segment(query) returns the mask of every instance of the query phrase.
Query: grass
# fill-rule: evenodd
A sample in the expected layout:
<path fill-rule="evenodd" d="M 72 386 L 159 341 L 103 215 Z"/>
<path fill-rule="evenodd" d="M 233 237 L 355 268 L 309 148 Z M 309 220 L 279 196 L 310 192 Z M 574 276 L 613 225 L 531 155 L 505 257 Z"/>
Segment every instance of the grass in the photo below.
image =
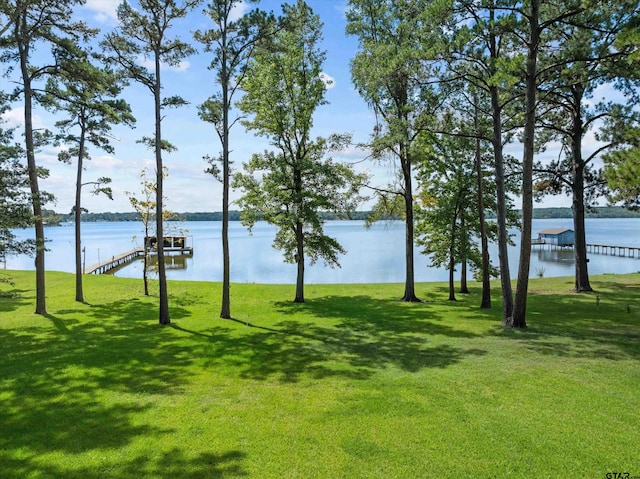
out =
<path fill-rule="evenodd" d="M 10 277 L 14 284 L 0 284 L 0 478 L 405 478 L 430 477 L 599 478 L 614 470 L 640 476 L 640 274 L 593 276 L 597 294 L 572 294 L 570 278 L 532 279 L 527 331 L 504 330 L 500 325 L 500 304 L 489 310 L 479 310 L 479 288 L 451 303 L 444 284 L 418 284 L 417 293 L 428 302 L 408 305 L 395 300 L 403 291 L 400 285 L 308 285 L 305 305 L 291 303 L 293 286 L 233 284 L 232 293 L 234 321 L 218 319 L 220 284 L 189 282 L 170 282 L 172 326 L 157 326 L 157 299 L 143 297 L 141 281 L 101 276 L 85 277 L 86 305 L 73 302 L 73 275 L 48 272 L 48 316 L 32 315 L 35 303 L 33 272 L 0 271 L 0 279 Z"/>

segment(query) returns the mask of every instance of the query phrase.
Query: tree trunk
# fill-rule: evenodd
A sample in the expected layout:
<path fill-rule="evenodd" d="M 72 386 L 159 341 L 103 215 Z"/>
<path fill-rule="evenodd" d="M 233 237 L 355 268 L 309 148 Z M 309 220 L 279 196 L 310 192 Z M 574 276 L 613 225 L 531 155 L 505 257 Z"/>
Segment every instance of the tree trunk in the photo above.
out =
<path fill-rule="evenodd" d="M 456 206 L 450 226 L 451 226 L 449 242 L 450 242 L 449 247 L 449 301 L 455 301 L 455 283 L 454 279 L 455 261 L 455 244 L 457 232 L 456 228 L 456 224 L 458 216 L 458 210 Z"/>
<path fill-rule="evenodd" d="M 572 126 L 571 146 L 573 179 L 572 184 L 572 206 L 574 230 L 575 285 L 575 292 L 589 292 L 593 291 L 589 281 L 585 223 L 584 184 L 584 176 L 585 166 L 582 156 L 582 142 L 583 132 L 581 106 L 583 91 L 574 91 L 574 107 L 576 111 Z"/>
<path fill-rule="evenodd" d="M 79 151 L 77 163 L 77 171 L 76 184 L 74 212 L 75 232 L 75 269 L 76 273 L 75 284 L 76 295 L 75 300 L 78 302 L 84 302 L 83 289 L 83 276 L 81 250 L 81 215 L 82 211 L 81 204 L 82 175 L 83 169 L 83 156 L 85 140 L 85 134 L 84 121 L 82 123 L 79 146 Z"/>
<path fill-rule="evenodd" d="M 411 166 L 411 160 L 407 153 L 401 161 L 402 163 L 403 177 L 405 188 L 404 196 L 406 216 L 405 225 L 405 262 L 406 266 L 405 291 L 401 300 L 407 302 L 420 302 L 415 293 L 414 246 L 414 224 L 413 201 L 412 189 Z"/>
<path fill-rule="evenodd" d="M 145 296 L 149 296 L 148 280 L 149 248 L 148 240 L 149 236 L 149 216 L 148 213 L 144 222 L 145 232 L 144 248 L 143 265 L 143 272 L 144 294 Z"/>
<path fill-rule="evenodd" d="M 455 260 L 453 252 L 453 248 L 450 248 L 449 263 L 449 296 L 448 301 L 456 301 L 455 292 L 455 281 L 454 276 L 455 264 Z"/>
<path fill-rule="evenodd" d="M 521 242 L 516 295 L 512 319 L 504 322 L 505 326 L 516 328 L 526 328 L 526 308 L 528 292 L 528 285 L 530 269 L 533 207 L 533 164 L 535 148 L 536 95 L 537 85 L 537 57 L 540 39 L 539 18 L 539 0 L 531 0 L 531 13 L 529 17 L 530 35 L 528 46 L 526 69 L 525 123 L 524 129 L 522 176 L 522 209 Z"/>
<path fill-rule="evenodd" d="M 476 95 L 474 95 L 474 124 L 476 132 L 476 141 L 475 162 L 477 181 L 477 191 L 478 195 L 477 199 L 478 215 L 480 226 L 481 254 L 482 254 L 482 296 L 480 308 L 485 309 L 491 308 L 490 273 L 490 261 L 488 249 L 488 242 L 485 219 L 484 202 L 483 183 L 482 162 L 480 132 L 478 105 L 478 100 Z"/>
<path fill-rule="evenodd" d="M 229 184 L 230 180 L 229 163 L 229 111 L 228 84 L 229 80 L 226 68 L 226 48 L 223 48 L 222 68 L 221 76 L 222 80 L 223 108 L 223 172 L 222 224 L 223 273 L 222 298 L 220 317 L 224 319 L 231 319 L 230 302 L 230 264 L 229 241 Z M 223 29 L 223 35 L 226 35 L 226 29 Z M 222 38 L 226 43 L 226 36 Z"/>
<path fill-rule="evenodd" d="M 460 291 L 461 294 L 469 294 L 469 291 L 467 283 L 467 258 L 464 252 L 461 259 L 461 268 Z M 467 233 L 465 229 L 465 215 L 463 210 L 461 213 L 461 220 L 460 229 L 464 237 L 463 240 L 465 244 L 470 240 L 467 237 Z"/>
<path fill-rule="evenodd" d="M 36 305 L 35 314 L 47 315 L 46 306 L 45 275 L 45 246 L 44 225 L 42 217 L 42 207 L 38 181 L 38 171 L 35 159 L 35 150 L 32 115 L 32 95 L 31 82 L 27 63 L 28 53 L 23 46 L 19 44 L 21 68 L 23 83 L 24 105 L 25 135 L 25 141 L 28 172 L 35 226 L 36 255 L 35 259 L 36 277 Z"/>
<path fill-rule="evenodd" d="M 167 286 L 165 267 L 164 252 L 163 211 L 163 171 L 162 152 L 161 115 L 161 106 L 160 57 L 159 52 L 155 51 L 155 79 L 156 81 L 154 90 L 155 108 L 155 145 L 156 167 L 156 236 L 158 243 L 157 253 L 158 267 L 159 291 L 159 324 L 166 325 L 171 323 L 169 312 Z"/>
<path fill-rule="evenodd" d="M 513 309 L 513 296 L 512 291 L 508 257 L 508 234 L 506 220 L 507 213 L 506 208 L 506 189 L 505 184 L 504 161 L 502 147 L 502 129 L 501 108 L 499 104 L 498 90 L 497 87 L 491 87 L 491 97 L 493 113 L 493 144 L 495 165 L 496 183 L 496 211 L 497 215 L 499 259 L 501 285 L 503 308 L 503 321 L 507 320 L 512 317 Z"/>
<path fill-rule="evenodd" d="M 469 294 L 470 292 L 468 288 L 467 277 L 468 270 L 467 272 L 468 267 L 466 258 L 463 258 L 461 264 L 460 292 L 462 294 Z"/>
<path fill-rule="evenodd" d="M 304 270 L 305 266 L 304 264 L 305 260 L 304 255 L 304 241 L 303 224 L 298 220 L 295 230 L 297 247 L 296 261 L 297 265 L 297 271 L 296 290 L 294 302 L 297 303 L 305 303 L 304 294 Z"/>
<path fill-rule="evenodd" d="M 496 212 L 497 216 L 499 259 L 501 287 L 503 307 L 503 321 L 510 319 L 513 311 L 513 298 L 508 258 L 508 234 L 506 220 L 507 215 L 506 208 L 506 194 L 502 134 L 502 108 L 500 101 L 498 87 L 494 85 L 490 87 L 493 131 L 492 139 L 494 154 L 496 182 Z M 498 58 L 497 40 L 493 25 L 490 35 L 490 52 L 492 63 L 497 62 Z M 489 13 L 492 24 L 495 16 L 495 9 L 491 8 Z M 491 73 L 495 75 L 497 67 L 494 66 Z"/>

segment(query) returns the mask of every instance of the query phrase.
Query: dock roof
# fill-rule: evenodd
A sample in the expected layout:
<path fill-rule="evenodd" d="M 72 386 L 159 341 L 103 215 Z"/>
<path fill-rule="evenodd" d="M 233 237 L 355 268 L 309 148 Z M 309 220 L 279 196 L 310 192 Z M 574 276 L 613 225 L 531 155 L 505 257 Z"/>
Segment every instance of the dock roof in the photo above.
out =
<path fill-rule="evenodd" d="M 573 230 L 568 228 L 547 228 L 549 229 L 545 229 L 538 232 L 540 234 L 553 235 L 557 235 L 561 234 L 565 232 L 573 232 Z"/>

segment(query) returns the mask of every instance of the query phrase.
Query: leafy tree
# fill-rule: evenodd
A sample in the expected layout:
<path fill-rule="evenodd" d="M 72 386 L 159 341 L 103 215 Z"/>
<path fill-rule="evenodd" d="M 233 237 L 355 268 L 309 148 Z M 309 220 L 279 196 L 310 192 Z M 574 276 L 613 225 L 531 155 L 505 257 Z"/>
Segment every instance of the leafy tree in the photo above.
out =
<path fill-rule="evenodd" d="M 518 70 L 521 63 L 521 56 L 513 30 L 516 17 L 514 10 L 517 0 L 491 0 L 479 3 L 474 0 L 459 0 L 454 3 L 455 26 L 450 29 L 444 56 L 447 63 L 447 81 L 461 81 L 471 87 L 457 90 L 464 93 L 468 89 L 477 99 L 468 98 L 467 105 L 473 105 L 472 117 L 482 116 L 490 119 L 491 127 L 487 130 L 481 123 L 475 126 L 473 135 L 480 143 L 487 142 L 491 145 L 495 175 L 497 231 L 503 313 L 503 318 L 511 318 L 513 309 L 513 297 L 508 256 L 510 215 L 509 196 L 520 177 L 515 174 L 515 166 L 504 153 L 504 147 L 513 137 L 513 131 L 522 125 L 517 107 L 522 98 L 522 92 L 519 86 L 520 76 Z"/>
<path fill-rule="evenodd" d="M 82 283 L 81 230 L 81 217 L 82 213 L 81 198 L 82 187 L 91 185 L 93 194 L 104 194 L 112 200 L 112 192 L 108 184 L 112 181 L 104 176 L 95 181 L 83 182 L 83 172 L 85 168 L 85 161 L 90 159 L 87 146 L 91 145 L 110 153 L 115 152 L 110 140 L 111 125 L 123 123 L 132 126 L 136 119 L 131 114 L 129 105 L 123 100 L 118 98 L 122 88 L 122 79 L 115 73 L 107 69 L 103 69 L 92 63 L 89 57 L 84 56 L 73 59 L 58 76 L 49 80 L 46 89 L 45 106 L 59 113 L 67 113 L 67 118 L 55 122 L 60 131 L 57 139 L 68 147 L 60 152 L 59 159 L 67 164 L 76 159 L 76 176 L 75 201 L 73 209 L 75 230 L 76 301 L 83 302 L 84 298 Z"/>
<path fill-rule="evenodd" d="M 37 88 L 39 82 L 50 76 L 60 73 L 61 60 L 78 49 L 77 45 L 86 42 L 96 31 L 87 28 L 84 23 L 71 21 L 74 7 L 81 4 L 81 0 L 62 0 L 54 2 L 47 0 L 22 0 L 17 2 L 0 1 L 0 25 L 4 26 L 0 32 L 0 62 L 5 65 L 15 64 L 19 66 L 19 86 L 15 93 L 16 97 L 21 96 L 24 106 L 24 132 L 25 150 L 35 225 L 36 257 L 35 261 L 36 273 L 36 314 L 46 314 L 45 267 L 45 247 L 44 226 L 42 218 L 42 206 L 48 197 L 40 191 L 38 179 L 43 173 L 36 163 L 36 151 L 47 140 L 46 136 L 35 131 L 33 123 L 33 109 L 40 97 Z M 44 64 L 36 66 L 33 62 L 34 50 L 42 46 L 50 47 L 52 55 Z M 13 65 L 6 72 L 12 72 Z"/>
<path fill-rule="evenodd" d="M 375 158 L 395 158 L 400 164 L 400 184 L 398 188 L 377 189 L 382 196 L 397 195 L 403 199 L 406 230 L 405 241 L 405 290 L 402 300 L 411 302 L 419 300 L 415 294 L 414 253 L 414 213 L 413 186 L 414 142 L 426 118 L 430 117 L 435 106 L 432 89 L 425 80 L 430 74 L 427 59 L 432 57 L 428 46 L 438 28 L 438 19 L 428 0 L 350 0 L 347 12 L 347 33 L 358 37 L 360 49 L 351 62 L 352 79 L 357 90 L 374 111 L 378 120 L 370 147 Z M 398 204 L 389 198 L 381 199 L 381 204 Z"/>
<path fill-rule="evenodd" d="M 178 38 L 168 38 L 169 31 L 174 23 L 188 14 L 198 3 L 194 0 L 186 0 L 179 5 L 173 0 L 140 0 L 138 9 L 125 2 L 118 7 L 118 16 L 120 23 L 117 31 L 106 36 L 103 46 L 110 52 L 111 59 L 124 69 L 126 75 L 135 81 L 148 88 L 154 99 L 155 132 L 152 138 L 146 137 L 141 140 L 155 153 L 156 165 L 156 231 L 158 238 L 163 238 L 163 164 L 162 151 L 173 152 L 176 148 L 162 137 L 162 127 L 163 111 L 167 108 L 185 105 L 185 100 L 178 96 L 162 98 L 161 65 L 176 66 L 194 51 L 192 47 Z M 158 248 L 159 300 L 159 324 L 170 324 L 164 254 L 163 248 Z M 151 58 L 154 69 L 150 70 L 139 64 L 140 57 Z"/>
<path fill-rule="evenodd" d="M 604 155 L 605 166 L 603 174 L 607 181 L 611 191 L 610 200 L 614 202 L 622 202 L 627 208 L 636 209 L 640 208 L 640 128 L 624 128 L 622 134 L 626 139 L 622 146 L 627 148 L 619 148 Z"/>
<path fill-rule="evenodd" d="M 154 225 L 156 218 L 157 208 L 156 201 L 157 185 L 156 181 L 157 175 L 154 175 L 150 180 L 148 168 L 144 168 L 141 173 L 140 178 L 141 191 L 138 196 L 131 192 L 125 192 L 129 199 L 130 203 L 138 215 L 143 225 L 144 234 L 143 279 L 145 296 L 149 295 L 148 279 L 149 263 L 149 255 L 151 246 L 148 242 L 150 237 L 155 236 L 159 245 L 162 244 L 159 236 Z M 170 211 L 165 208 L 162 211 L 163 216 L 162 221 L 165 222 L 174 219 L 175 215 Z M 162 176 L 165 177 L 169 174 L 165 166 Z M 162 247 L 156 247 L 156 251 L 162 250 Z M 166 198 L 162 199 L 166 204 Z"/>
<path fill-rule="evenodd" d="M 464 119 L 454 118 L 460 111 L 445 113 L 442 129 L 449 132 L 448 134 L 431 135 L 427 142 L 429 146 L 421 149 L 424 153 L 419 164 L 417 178 L 421 190 L 416 229 L 418 236 L 417 243 L 424 247 L 424 252 L 431 255 L 432 266 L 446 266 L 449 270 L 449 300 L 455 300 L 454 273 L 457 264 L 461 264 L 461 293 L 468 293 L 466 281 L 467 265 L 489 277 L 497 273 L 479 249 L 476 239 L 484 231 L 486 242 L 489 236 L 495 237 L 495 231 L 483 224 L 485 216 L 478 216 L 477 201 L 479 196 L 478 188 L 485 192 L 491 190 L 488 186 L 487 176 L 481 164 L 478 174 L 477 155 L 476 137 L 452 134 L 461 129 Z M 483 194 L 483 206 L 495 207 L 495 199 L 486 202 Z M 480 181 L 476 178 L 480 173 Z"/>
<path fill-rule="evenodd" d="M 258 50 L 250 62 L 243 87 L 245 94 L 239 102 L 239 108 L 252 117 L 244 122 L 247 127 L 270 139 L 275 150 L 253 155 L 251 161 L 244 165 L 245 172 L 235 175 L 234 185 L 243 189 L 245 195 L 239 200 L 245 224 L 252 225 L 260 218 L 279 227 L 274 242 L 275 247 L 283 250 L 285 261 L 297 264 L 297 274 L 295 302 L 304 302 L 304 279 L 305 257 L 309 258 L 311 264 L 322 258 L 328 266 L 338 266 L 338 254 L 345 252 L 336 240 L 325 235 L 320 210 L 345 215 L 356 206 L 359 199 L 358 188 L 364 177 L 353 172 L 352 168 L 325 158 L 326 153 L 343 149 L 351 139 L 346 135 L 334 135 L 328 138 L 311 139 L 312 116 L 316 108 L 323 103 L 326 87 L 321 78 L 321 69 L 325 54 L 317 48 L 321 38 L 321 22 L 304 1 L 300 0 L 294 5 L 283 4 L 282 29 L 274 35 L 270 44 Z"/>
<path fill-rule="evenodd" d="M 223 187 L 222 210 L 223 283 L 220 318 L 231 319 L 230 302 L 230 283 L 229 226 L 230 152 L 229 133 L 239 118 L 230 119 L 234 97 L 240 87 L 249 60 L 252 56 L 258 41 L 265 36 L 272 18 L 258 10 L 253 10 L 234 21 L 234 9 L 242 4 L 242 0 L 213 0 L 207 7 L 205 13 L 213 23 L 213 28 L 195 33 L 196 40 L 204 44 L 206 51 L 212 52 L 214 56 L 209 68 L 215 70 L 219 91 L 198 107 L 200 116 L 205 121 L 212 123 L 219 138 L 222 148 L 220 158 L 207 157 L 210 164 L 208 172 L 216 176 L 220 174 Z M 218 160 L 222 165 L 222 172 L 219 171 Z"/>
<path fill-rule="evenodd" d="M 441 162 L 430 162 L 430 172 L 424 172 L 419 175 L 421 184 L 426 185 L 420 194 L 423 200 L 417 215 L 419 219 L 416 225 L 418 236 L 417 243 L 423 247 L 423 252 L 431 255 L 431 265 L 436 267 L 445 266 L 449 271 L 449 300 L 456 301 L 455 293 L 454 274 L 456 265 L 470 258 L 480 258 L 479 252 L 471 240 L 465 220 L 472 206 L 470 202 L 474 195 L 472 190 L 474 183 L 472 172 L 468 169 L 469 165 L 458 164 L 454 167 Z"/>
<path fill-rule="evenodd" d="M 574 17 L 571 23 L 561 23 L 552 29 L 551 34 L 561 39 L 563 47 L 561 51 L 554 51 L 540 60 L 550 65 L 544 76 L 543 97 L 539 123 L 563 144 L 563 156 L 545 165 L 537 165 L 538 179 L 536 186 L 537 192 L 557 194 L 564 193 L 571 195 L 575 237 L 575 290 L 579 292 L 592 291 L 589 280 L 585 228 L 585 211 L 602 191 L 603 180 L 593 162 L 603 153 L 625 142 L 624 133 L 632 125 L 638 121 L 638 115 L 632 111 L 634 94 L 638 84 L 638 71 L 629 60 L 635 48 L 629 45 L 621 47 L 615 44 L 616 32 L 625 30 L 638 17 L 638 1 L 623 1 L 603 3 Z M 610 87 L 622 91 L 631 104 L 623 105 L 601 100 L 592 106 L 594 91 L 604 83 L 609 83 Z M 587 156 L 583 152 L 584 136 L 602 122 L 606 123 L 597 134 L 603 145 Z"/>
<path fill-rule="evenodd" d="M 19 254 L 34 254 L 34 244 L 29 241 L 19 241 L 12 232 L 12 228 L 25 228 L 33 225 L 33 218 L 30 206 L 29 186 L 27 171 L 18 159 L 24 156 L 24 151 L 18 144 L 14 143 L 12 130 L 3 128 L 0 119 L 0 258 L 5 259 L 8 255 Z M 4 101 L 4 95 L 0 94 L 0 115 L 6 111 L 7 107 Z"/>

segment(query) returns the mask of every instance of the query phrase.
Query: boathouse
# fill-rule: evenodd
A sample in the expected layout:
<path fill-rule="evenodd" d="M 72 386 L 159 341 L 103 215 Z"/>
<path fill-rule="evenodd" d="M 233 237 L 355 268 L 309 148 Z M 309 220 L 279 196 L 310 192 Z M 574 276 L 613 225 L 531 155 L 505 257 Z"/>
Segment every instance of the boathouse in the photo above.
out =
<path fill-rule="evenodd" d="M 570 229 L 558 228 L 549 228 L 538 232 L 538 238 L 536 243 L 541 244 L 549 244 L 564 247 L 573 247 L 575 242 L 574 237 L 574 231 Z"/>
<path fill-rule="evenodd" d="M 186 245 L 186 236 L 164 236 L 163 245 L 163 250 L 170 252 L 176 251 L 185 253 L 192 253 L 193 248 Z M 158 241 L 156 236 L 150 236 L 145 238 L 145 243 L 147 251 L 157 251 L 158 247 Z"/>

